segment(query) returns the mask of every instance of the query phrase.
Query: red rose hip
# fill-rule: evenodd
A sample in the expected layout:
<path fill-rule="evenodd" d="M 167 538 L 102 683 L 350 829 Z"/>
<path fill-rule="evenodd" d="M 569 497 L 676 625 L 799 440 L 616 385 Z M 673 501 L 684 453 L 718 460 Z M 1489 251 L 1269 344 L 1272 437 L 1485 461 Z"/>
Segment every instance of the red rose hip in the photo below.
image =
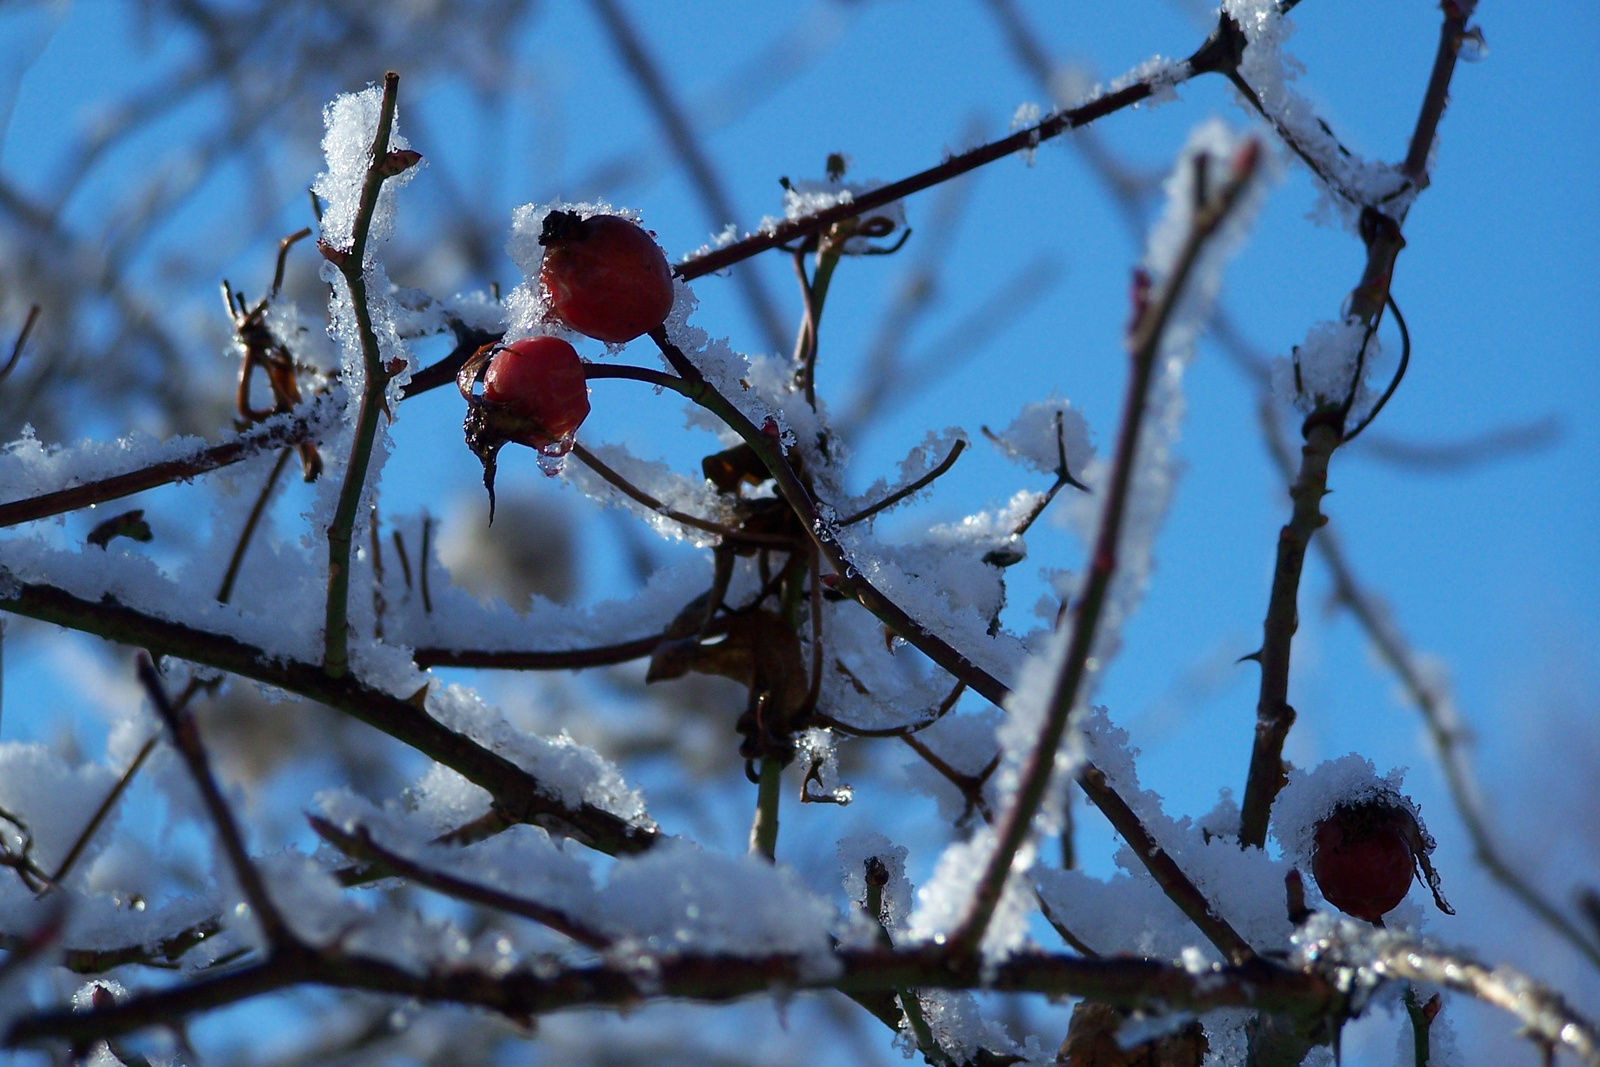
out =
<path fill-rule="evenodd" d="M 1355 917 L 1376 922 L 1404 899 L 1415 876 L 1417 861 L 1413 819 L 1401 809 L 1379 802 L 1359 806 L 1338 808 L 1316 825 L 1312 872 L 1320 890 L 1329 903 Z"/>
<path fill-rule="evenodd" d="M 616 215 L 599 215 L 583 218 L 571 212 L 553 211 L 546 217 L 539 241 L 545 248 L 540 277 L 554 315 L 577 332 L 608 343 L 624 343 L 650 331 L 663 323 L 673 304 L 673 275 L 663 252 L 651 235 L 631 220 Z"/>
<path fill-rule="evenodd" d="M 512 437 L 520 443 L 539 449 L 564 443 L 589 415 L 590 407 L 583 364 L 572 345 L 557 337 L 541 336 L 517 340 L 493 354 L 485 373 L 483 400 L 531 423 L 525 432 Z"/>

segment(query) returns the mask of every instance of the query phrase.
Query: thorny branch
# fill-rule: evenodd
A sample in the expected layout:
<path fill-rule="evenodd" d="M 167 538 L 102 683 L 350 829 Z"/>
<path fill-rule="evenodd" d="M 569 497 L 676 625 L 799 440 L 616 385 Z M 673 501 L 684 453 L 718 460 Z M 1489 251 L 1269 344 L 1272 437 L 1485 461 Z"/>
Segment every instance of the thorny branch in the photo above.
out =
<path fill-rule="evenodd" d="M 1467 758 L 1462 726 L 1457 720 L 1448 694 L 1430 677 L 1385 607 L 1358 580 L 1335 530 L 1324 527 L 1313 544 L 1329 570 L 1336 602 L 1348 609 L 1369 637 L 1381 658 L 1393 670 L 1422 717 L 1437 753 L 1451 798 L 1473 844 L 1476 857 L 1488 872 L 1531 912 L 1600 968 L 1600 948 L 1538 891 L 1505 859 L 1489 828 Z M 1287 477 L 1291 462 L 1277 411 L 1265 395 L 1257 408 L 1270 455 Z"/>
<path fill-rule="evenodd" d="M 398 92 L 399 75 L 391 71 L 385 77 L 379 116 L 353 226 L 350 249 L 336 249 L 321 239 L 318 244 L 325 257 L 337 267 L 346 282 L 364 361 L 364 378 L 355 432 L 334 515 L 327 532 L 329 552 L 328 585 L 324 632 L 324 668 L 335 678 L 348 672 L 348 645 L 347 618 L 352 536 L 380 418 L 385 409 L 384 396 L 389 380 L 399 368 L 386 368 L 372 324 L 366 288 L 365 254 L 368 235 L 383 182 L 414 165 L 420 157 L 411 152 L 390 153 L 388 148 Z"/>
<path fill-rule="evenodd" d="M 1260 658 L 1262 670 L 1256 729 L 1241 812 L 1241 846 L 1263 846 L 1273 801 L 1286 780 L 1281 751 L 1295 715 L 1287 700 L 1289 658 L 1297 615 L 1297 597 L 1305 550 L 1317 528 L 1325 521 L 1320 512 L 1320 497 L 1325 494 L 1329 459 L 1345 438 L 1349 403 L 1313 413 L 1304 426 L 1305 443 L 1300 475 L 1291 491 L 1294 513 L 1281 533 Z M 1364 324 L 1369 341 L 1390 298 L 1393 265 L 1405 242 L 1400 230 L 1411 201 L 1402 197 L 1392 218 L 1374 205 L 1365 205 L 1361 218 L 1361 232 L 1368 254 L 1361 281 L 1349 296 L 1347 318 Z M 1439 48 L 1404 167 L 1411 182 L 1418 189 L 1427 186 L 1427 154 L 1444 109 L 1458 50 L 1473 3 L 1445 0 Z"/>

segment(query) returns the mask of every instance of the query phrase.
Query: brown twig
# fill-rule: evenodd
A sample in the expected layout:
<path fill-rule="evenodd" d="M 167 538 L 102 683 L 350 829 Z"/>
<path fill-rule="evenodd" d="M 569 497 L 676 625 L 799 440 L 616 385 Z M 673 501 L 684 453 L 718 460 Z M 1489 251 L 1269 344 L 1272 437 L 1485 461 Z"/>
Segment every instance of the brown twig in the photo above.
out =
<path fill-rule="evenodd" d="M 974 890 L 970 911 L 950 940 L 957 952 L 976 953 L 1003 892 L 1014 858 L 1031 831 L 1033 819 L 1044 799 L 1071 711 L 1076 704 L 1104 604 L 1116 569 L 1123 514 L 1131 487 L 1149 390 L 1160 344 L 1184 286 L 1204 246 L 1232 210 L 1254 174 L 1260 151 L 1259 143 L 1250 141 L 1232 162 L 1230 178 L 1213 201 L 1196 209 L 1186 240 L 1168 278 L 1140 312 L 1129 334 L 1128 345 L 1132 364 L 1105 501 L 1085 586 L 1073 616 L 1071 637 L 1045 710 L 1039 737 L 1026 759 L 1016 793 L 997 827 L 995 850 Z M 1250 949 L 1241 941 L 1224 949 L 1236 963 L 1247 957 Z M 1084 779 L 1097 772 L 1090 764 L 1081 772 Z M 1149 866 L 1152 860 L 1143 851 L 1135 850 Z"/>
<path fill-rule="evenodd" d="M 1445 15 L 1441 24 L 1440 39 L 1424 98 L 1409 146 L 1403 169 L 1418 190 L 1425 189 L 1431 180 L 1427 170 L 1428 160 L 1439 125 L 1448 102 L 1450 84 L 1468 19 L 1476 6 L 1476 0 L 1443 0 L 1441 7 Z"/>
<path fill-rule="evenodd" d="M 993 822 L 993 813 L 982 793 L 983 786 L 998 764 L 998 756 L 985 765 L 985 771 L 972 775 L 958 771 L 923 742 L 909 732 L 903 732 L 896 735 L 934 770 L 943 777 L 961 793 L 969 809 L 977 811 L 986 822 Z M 963 820 L 970 811 L 963 815 Z"/>
<path fill-rule="evenodd" d="M 294 937 L 267 890 L 259 872 L 249 857 L 242 834 L 213 776 L 193 716 L 174 707 L 166 693 L 161 679 L 149 657 L 141 653 L 137 667 L 139 678 L 187 767 L 217 832 L 234 875 L 265 937 L 270 951 L 295 944 Z"/>
<path fill-rule="evenodd" d="M 116 805 L 153 750 L 159 738 L 159 734 L 152 736 L 140 747 L 134 759 L 101 803 L 50 877 L 51 887 L 58 887 L 70 872 L 98 829 Z"/>
<path fill-rule="evenodd" d="M 958 439 L 954 443 L 946 458 L 935 468 L 919 479 L 886 497 L 880 501 L 837 522 L 840 527 L 846 527 L 865 520 L 893 506 L 929 485 L 940 477 L 952 467 L 968 444 L 964 439 Z"/>
<path fill-rule="evenodd" d="M 218 601 L 225 604 L 229 602 L 242 562 L 264 510 L 294 449 L 286 448 L 281 451 L 248 516 L 234 549 L 217 596 Z"/>
<path fill-rule="evenodd" d="M 11 353 L 4 366 L 0 368 L 0 382 L 8 377 L 17 364 L 24 349 L 27 341 L 41 313 L 41 307 L 37 304 L 32 304 L 14 343 Z"/>
<path fill-rule="evenodd" d="M 326 819 L 311 814 L 308 819 L 313 831 L 354 859 L 382 865 L 394 874 L 450 897 L 502 911 L 535 921 L 588 947 L 603 950 L 611 945 L 612 939 L 557 908 L 464 880 L 443 872 L 430 869 L 377 843 L 365 827 L 358 827 L 353 831 L 346 831 Z"/>
<path fill-rule="evenodd" d="M 166 461 L 120 475 L 0 505 L 0 529 L 91 506 L 176 482 L 189 480 L 202 474 L 245 460 L 264 450 L 295 444 L 310 437 L 328 414 L 326 406 L 318 405 L 310 411 L 294 416 L 280 416 L 219 445 L 197 450 L 189 456 Z"/>
<path fill-rule="evenodd" d="M 1265 622 L 1263 644 L 1255 656 L 1261 668 L 1255 735 L 1241 810 L 1240 846 L 1263 848 L 1273 801 L 1286 781 L 1281 751 L 1296 714 L 1287 701 L 1292 643 L 1298 623 L 1298 593 L 1305 553 L 1314 533 L 1327 521 L 1320 511 L 1320 499 L 1326 494 L 1329 459 L 1340 442 L 1340 430 L 1331 420 L 1309 421 L 1298 476 L 1288 492 L 1293 502 L 1292 516 L 1279 532 L 1276 564 Z"/>
<path fill-rule="evenodd" d="M 609 645 L 580 649 L 540 651 L 518 650 L 505 651 L 461 650 L 437 648 L 420 648 L 415 651 L 414 660 L 419 668 L 448 667 L 527 671 L 575 670 L 615 665 L 649 656 L 660 644 L 664 638 L 662 634 L 653 634 L 645 637 Z"/>
<path fill-rule="evenodd" d="M 1089 798 L 1105 815 L 1136 855 L 1150 857 L 1146 865 L 1158 885 L 1208 939 L 1233 963 L 1240 963 L 1254 956 L 1254 950 L 1215 909 L 1208 899 L 1193 884 L 1143 825 L 1131 807 L 1110 789 L 1106 775 L 1090 763 L 1079 773 L 1079 783 Z"/>
<path fill-rule="evenodd" d="M 650 333 L 679 377 L 671 380 L 670 387 L 723 419 L 751 447 L 773 478 L 779 494 L 788 503 L 824 558 L 835 571 L 837 590 L 856 600 L 940 666 L 998 705 L 1003 702 L 1008 691 L 1006 686 L 884 596 L 861 573 L 845 555 L 829 523 L 823 519 L 810 492 L 791 467 L 779 446 L 705 380 L 698 370 L 660 327 Z"/>
<path fill-rule="evenodd" d="M 638 488 L 579 443 L 574 442 L 571 453 L 608 483 L 650 511 L 686 526 L 711 533 L 730 541 L 767 545 L 781 548 L 792 547 L 792 540 L 786 537 L 744 531 L 672 509 Z"/>
<path fill-rule="evenodd" d="M 425 614 L 431 614 L 432 608 L 429 581 L 433 519 L 425 511 L 423 515 L 418 564 L 418 581 Z"/>
<path fill-rule="evenodd" d="M 857 195 L 852 200 L 798 219 L 788 220 L 722 248 L 684 260 L 675 267 L 675 272 L 686 281 L 716 272 L 768 250 L 814 236 L 845 219 L 854 217 L 955 178 L 1012 154 L 1034 148 L 1042 142 L 1143 101 L 1153 93 L 1157 79 L 1142 79 L 1076 107 L 1054 111 L 1040 122 L 999 139 L 952 156 L 940 164 L 884 186 Z M 1197 74 L 1216 70 L 1220 56 L 1215 35 L 1188 60 L 1158 78 L 1163 85 L 1182 83 Z"/>

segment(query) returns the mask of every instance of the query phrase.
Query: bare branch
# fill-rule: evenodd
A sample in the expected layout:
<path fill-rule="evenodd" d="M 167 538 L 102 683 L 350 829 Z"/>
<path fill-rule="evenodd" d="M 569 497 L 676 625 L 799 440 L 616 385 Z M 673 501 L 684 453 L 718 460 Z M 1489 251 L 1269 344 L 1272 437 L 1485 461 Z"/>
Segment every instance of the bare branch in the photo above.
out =
<path fill-rule="evenodd" d="M 233 872 L 271 948 L 276 949 L 292 945 L 295 939 L 266 889 L 259 872 L 249 857 L 242 834 L 213 776 L 193 716 L 174 707 L 167 695 L 160 677 L 148 656 L 141 655 L 138 662 L 139 678 L 189 770 L 219 836 Z"/>
<path fill-rule="evenodd" d="M 1101 611 L 1115 570 L 1123 515 L 1131 486 L 1148 392 L 1160 343 L 1188 276 L 1204 246 L 1232 210 L 1254 174 L 1261 146 L 1252 140 L 1234 160 L 1229 180 L 1213 201 L 1196 209 L 1184 246 L 1161 289 L 1140 312 L 1129 335 L 1131 369 L 1111 472 L 1088 577 L 1073 618 L 1073 631 L 1047 705 L 1040 734 L 1024 766 L 1014 801 L 1001 818 L 995 850 L 974 892 L 970 912 L 950 942 L 963 952 L 975 952 L 999 903 L 1015 856 L 1031 831 L 1033 819 L 1043 801 L 1070 714 L 1078 700 Z M 1249 957 L 1250 949 L 1240 940 L 1228 953 L 1236 964 Z M 1096 772 L 1092 765 L 1084 767 L 1084 777 Z"/>
<path fill-rule="evenodd" d="M 308 815 L 309 823 L 317 834 L 355 859 L 382 865 L 394 874 L 445 895 L 533 920 L 590 948 L 604 949 L 610 946 L 611 939 L 557 908 L 464 880 L 443 872 L 430 869 L 376 843 L 365 826 L 348 832 L 325 819 Z"/>

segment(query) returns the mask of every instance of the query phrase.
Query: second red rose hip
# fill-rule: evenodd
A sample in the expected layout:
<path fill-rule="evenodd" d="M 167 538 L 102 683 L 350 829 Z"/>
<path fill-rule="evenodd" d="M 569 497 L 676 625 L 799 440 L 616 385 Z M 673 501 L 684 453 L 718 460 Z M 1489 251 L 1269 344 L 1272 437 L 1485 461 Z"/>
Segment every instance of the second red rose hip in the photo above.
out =
<path fill-rule="evenodd" d="M 538 449 L 561 444 L 575 432 L 591 411 L 583 365 L 572 345 L 559 338 L 544 336 L 519 339 L 495 353 L 484 376 L 484 400 L 534 424 L 515 440 Z"/>

